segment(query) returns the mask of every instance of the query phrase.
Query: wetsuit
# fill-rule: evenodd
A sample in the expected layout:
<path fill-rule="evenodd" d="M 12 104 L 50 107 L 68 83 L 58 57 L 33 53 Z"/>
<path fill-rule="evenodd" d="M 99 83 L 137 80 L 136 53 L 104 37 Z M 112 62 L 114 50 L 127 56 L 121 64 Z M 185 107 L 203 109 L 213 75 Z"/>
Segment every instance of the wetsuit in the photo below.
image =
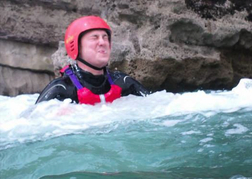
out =
<path fill-rule="evenodd" d="M 132 78 L 123 73 L 118 71 L 114 72 L 104 69 L 105 75 L 94 75 L 90 73 L 83 70 L 76 65 L 69 67 L 74 74 L 77 78 L 81 85 L 85 87 L 95 94 L 106 94 L 111 88 L 111 84 L 110 80 L 112 79 L 113 83 L 121 88 L 121 96 L 126 96 L 130 94 L 140 96 L 144 96 L 151 93 L 146 89 L 138 82 Z M 61 101 L 65 99 L 70 98 L 74 102 L 79 103 L 76 86 L 65 71 L 62 76 L 50 82 L 42 92 L 38 98 L 36 102 L 37 103 L 44 101 L 47 101 L 51 99 L 57 99 Z"/>

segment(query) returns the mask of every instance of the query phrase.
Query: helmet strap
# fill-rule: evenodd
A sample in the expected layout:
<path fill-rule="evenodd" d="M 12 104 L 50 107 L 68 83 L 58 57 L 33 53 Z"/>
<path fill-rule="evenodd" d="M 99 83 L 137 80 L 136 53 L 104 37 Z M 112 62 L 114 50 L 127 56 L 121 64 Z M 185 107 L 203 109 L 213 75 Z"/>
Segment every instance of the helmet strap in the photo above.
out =
<path fill-rule="evenodd" d="M 81 62 L 91 68 L 95 70 L 105 70 L 103 69 L 107 67 L 106 66 L 104 67 L 99 68 L 94 66 L 83 59 L 79 57 L 75 60 L 77 60 Z"/>

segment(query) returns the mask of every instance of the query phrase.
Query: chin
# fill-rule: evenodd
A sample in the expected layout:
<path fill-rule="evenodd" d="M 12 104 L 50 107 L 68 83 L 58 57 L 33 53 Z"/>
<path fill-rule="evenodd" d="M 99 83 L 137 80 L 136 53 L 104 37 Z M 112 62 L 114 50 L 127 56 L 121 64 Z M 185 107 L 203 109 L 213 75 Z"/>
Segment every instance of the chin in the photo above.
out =
<path fill-rule="evenodd" d="M 109 61 L 109 59 L 108 58 L 104 59 L 106 58 L 97 60 L 99 64 L 99 66 L 103 67 L 107 65 Z"/>

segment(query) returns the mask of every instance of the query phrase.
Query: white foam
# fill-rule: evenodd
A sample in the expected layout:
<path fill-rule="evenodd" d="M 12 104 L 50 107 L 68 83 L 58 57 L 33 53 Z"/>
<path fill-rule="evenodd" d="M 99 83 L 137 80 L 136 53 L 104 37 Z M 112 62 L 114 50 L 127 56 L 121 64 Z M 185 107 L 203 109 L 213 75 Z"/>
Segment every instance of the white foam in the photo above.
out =
<path fill-rule="evenodd" d="M 216 114 L 216 112 L 223 112 L 230 113 L 238 110 L 242 108 L 252 108 L 252 80 L 248 79 L 242 79 L 237 87 L 230 91 L 212 91 L 211 93 L 207 93 L 203 91 L 193 92 L 195 93 L 189 93 L 177 94 L 173 96 L 173 100 L 165 107 L 166 113 L 168 115 L 177 113 L 178 114 L 182 113 L 205 112 L 205 115 L 210 116 Z"/>
<path fill-rule="evenodd" d="M 209 137 L 205 138 L 200 140 L 201 143 L 206 143 L 213 140 L 213 138 Z"/>
<path fill-rule="evenodd" d="M 168 93 L 164 91 L 157 92 L 146 97 L 140 97 L 132 95 L 118 99 L 111 104 L 99 104 L 94 106 L 75 104 L 70 103 L 69 98 L 63 102 L 56 100 L 51 100 L 46 102 L 42 102 L 36 105 L 34 104 L 39 94 L 27 95 L 21 95 L 14 97 L 10 97 L 0 96 L 0 133 L 1 137 L 0 141 L 4 143 L 19 141 L 34 140 L 39 140 L 61 135 L 73 133 L 78 133 L 91 127 L 102 127 L 105 125 L 117 123 L 127 123 L 133 121 L 150 120 L 160 118 L 167 116 L 177 116 L 183 114 L 200 113 L 207 116 L 215 114 L 219 112 L 226 112 L 235 111 L 244 108 L 252 109 L 252 80 L 247 79 L 243 79 L 236 88 L 230 91 L 213 91 L 209 93 L 202 91 L 179 94 Z M 225 134 L 236 134 L 243 133 L 249 129 L 239 124 L 237 124 L 235 129 L 228 130 Z M 171 127 L 190 118 L 186 119 L 161 121 L 159 124 Z M 196 134 L 198 131 L 188 131 L 181 134 L 186 135 Z"/>
<path fill-rule="evenodd" d="M 226 135 L 238 134 L 242 134 L 248 131 L 248 128 L 240 124 L 235 124 L 232 126 L 236 127 L 234 129 L 230 129 L 226 131 L 225 135 L 228 136 Z"/>
<path fill-rule="evenodd" d="M 185 135 L 189 135 L 196 134 L 200 134 L 202 132 L 198 131 L 194 131 L 193 130 L 189 131 L 183 132 L 180 134 Z"/>

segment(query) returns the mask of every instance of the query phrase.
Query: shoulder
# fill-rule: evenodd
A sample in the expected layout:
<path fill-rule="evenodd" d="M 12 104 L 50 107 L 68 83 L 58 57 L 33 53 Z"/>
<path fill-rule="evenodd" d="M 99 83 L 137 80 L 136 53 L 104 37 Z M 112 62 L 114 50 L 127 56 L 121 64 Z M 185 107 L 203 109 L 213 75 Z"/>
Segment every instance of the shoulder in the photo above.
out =
<path fill-rule="evenodd" d="M 65 76 L 63 76 L 58 78 L 57 78 L 51 81 L 46 87 L 46 88 L 57 87 L 61 87 L 65 89 L 67 85 L 69 85 L 70 80 L 69 77 Z"/>
<path fill-rule="evenodd" d="M 128 74 L 118 71 L 113 71 L 115 72 L 110 72 L 110 75 L 112 79 L 115 83 L 120 82 L 125 84 L 129 84 L 136 83 L 136 82 L 138 83 L 135 79 L 128 75 Z"/>
<path fill-rule="evenodd" d="M 113 80 L 117 80 L 121 78 L 123 78 L 127 76 L 128 76 L 128 75 L 122 72 L 118 71 L 112 71 L 114 72 L 109 71 L 109 73 L 111 77 Z"/>
<path fill-rule="evenodd" d="M 123 92 L 123 96 L 125 96 L 131 94 L 140 96 L 144 96 L 150 93 L 150 92 L 141 85 L 138 81 L 126 74 L 122 72 L 118 71 L 113 71 L 115 72 L 110 72 L 110 75 L 115 84 L 120 86 L 122 88 Z"/>
<path fill-rule="evenodd" d="M 36 102 L 37 103 L 43 101 L 47 101 L 51 99 L 57 98 L 59 100 L 63 100 L 66 98 L 73 98 L 74 91 L 75 89 L 71 82 L 67 76 L 62 76 L 64 77 L 60 77 L 53 80 L 44 88 Z"/>

